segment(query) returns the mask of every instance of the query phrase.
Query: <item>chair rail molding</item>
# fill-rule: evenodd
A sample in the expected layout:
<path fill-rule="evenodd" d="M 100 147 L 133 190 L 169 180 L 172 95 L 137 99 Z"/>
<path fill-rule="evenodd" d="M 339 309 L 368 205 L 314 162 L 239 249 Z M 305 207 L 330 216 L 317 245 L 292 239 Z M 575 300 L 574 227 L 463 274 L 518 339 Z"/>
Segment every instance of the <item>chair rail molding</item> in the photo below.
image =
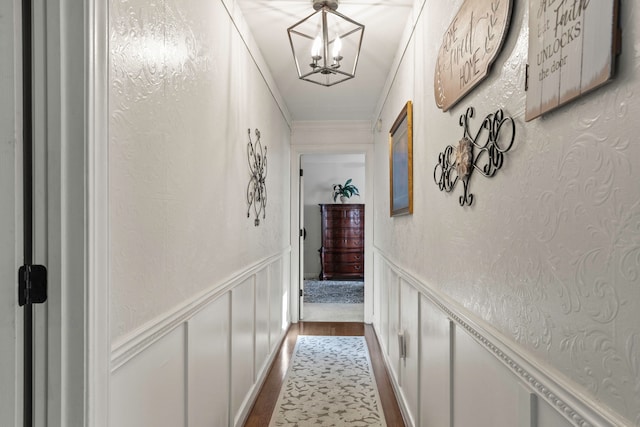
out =
<path fill-rule="evenodd" d="M 375 255 L 400 278 L 414 288 L 443 312 L 453 323 L 457 327 L 465 331 L 479 344 L 487 350 L 529 389 L 558 412 L 575 427 L 614 427 L 627 426 L 628 422 L 573 386 L 559 374 L 546 367 L 542 366 L 529 358 L 519 348 L 508 342 L 507 338 L 488 324 L 474 316 L 452 299 L 435 289 L 428 287 L 425 283 L 397 264 L 380 248 L 374 247 Z"/>
<path fill-rule="evenodd" d="M 186 322 L 212 302 L 260 271 L 279 261 L 283 261 L 283 275 L 286 267 L 285 261 L 291 251 L 289 246 L 284 251 L 261 260 L 220 282 L 213 285 L 207 290 L 197 295 L 177 306 L 172 310 L 133 331 L 112 344 L 111 359 L 111 373 L 115 371 L 137 355 L 141 353 L 175 329 Z"/>

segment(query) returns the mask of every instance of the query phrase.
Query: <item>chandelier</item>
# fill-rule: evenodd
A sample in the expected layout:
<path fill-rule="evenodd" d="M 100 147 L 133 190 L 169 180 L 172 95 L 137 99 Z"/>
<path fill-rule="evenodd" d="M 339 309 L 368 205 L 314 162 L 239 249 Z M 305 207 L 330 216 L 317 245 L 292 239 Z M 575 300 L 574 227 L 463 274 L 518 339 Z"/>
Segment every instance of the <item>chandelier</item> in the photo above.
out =
<path fill-rule="evenodd" d="M 337 12 L 338 0 L 312 0 L 315 12 L 287 29 L 299 79 L 325 86 L 331 86 L 354 77 L 360 51 L 365 26 Z"/>

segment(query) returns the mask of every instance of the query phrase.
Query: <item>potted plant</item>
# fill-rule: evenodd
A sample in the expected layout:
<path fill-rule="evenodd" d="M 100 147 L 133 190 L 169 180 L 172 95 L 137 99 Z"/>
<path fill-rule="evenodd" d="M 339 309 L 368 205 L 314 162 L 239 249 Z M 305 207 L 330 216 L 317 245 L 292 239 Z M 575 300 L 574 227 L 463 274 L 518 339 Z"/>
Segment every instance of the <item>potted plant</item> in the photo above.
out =
<path fill-rule="evenodd" d="M 359 196 L 359 192 L 357 187 L 352 184 L 352 179 L 348 179 L 344 185 L 338 184 L 333 185 L 333 197 L 334 203 L 339 196 L 342 203 L 344 203 L 347 198 L 348 200 L 351 196 L 355 195 Z"/>

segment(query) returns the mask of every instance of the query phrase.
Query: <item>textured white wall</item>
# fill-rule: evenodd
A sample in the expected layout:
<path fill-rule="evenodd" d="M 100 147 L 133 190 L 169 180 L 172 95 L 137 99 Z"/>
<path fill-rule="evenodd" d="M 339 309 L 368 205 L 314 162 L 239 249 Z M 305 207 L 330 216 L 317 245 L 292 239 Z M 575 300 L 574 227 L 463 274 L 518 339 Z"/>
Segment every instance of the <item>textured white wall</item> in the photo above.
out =
<path fill-rule="evenodd" d="M 112 0 L 110 4 L 110 171 L 111 280 L 112 292 L 111 329 L 113 342 L 201 292 L 212 288 L 251 265 L 288 247 L 289 204 L 289 176 L 280 172 L 288 170 L 290 131 L 285 117 L 252 59 L 222 1 L 199 0 L 187 3 L 174 0 L 157 2 Z M 266 218 L 255 228 L 253 218 L 248 218 L 246 190 L 250 175 L 247 159 L 248 129 L 261 131 L 263 145 L 268 148 L 267 197 Z M 237 27 L 244 28 L 241 17 L 233 16 Z"/>
<path fill-rule="evenodd" d="M 503 334 L 508 343 L 585 394 L 626 418 L 632 425 L 640 425 L 640 217 L 640 147 L 637 143 L 640 81 L 640 32 L 640 7 L 634 1 L 621 0 L 621 25 L 623 29 L 623 46 L 615 79 L 608 85 L 532 122 L 524 123 L 525 98 L 524 81 L 528 39 L 528 2 L 515 2 L 509 35 L 489 77 L 448 113 L 438 110 L 434 102 L 433 79 L 436 57 L 444 32 L 463 1 L 447 2 L 427 1 L 380 114 L 384 129 L 389 129 L 407 99 L 414 101 L 414 215 L 389 218 L 387 133 L 376 134 L 375 221 L 375 247 L 428 287 L 453 299 L 471 315 Z M 475 131 L 485 115 L 501 108 L 516 121 L 515 147 L 506 155 L 504 167 L 491 179 L 473 175 L 470 183 L 475 199 L 473 207 L 459 207 L 460 186 L 451 194 L 440 192 L 432 176 L 440 152 L 463 136 L 457 119 L 471 105 L 477 114 L 471 123 Z M 386 315 L 383 301 L 381 325 L 395 322 L 396 314 Z M 417 2 L 418 12 L 423 2 Z"/>
<path fill-rule="evenodd" d="M 365 158 L 364 154 L 308 154 L 303 156 L 302 160 L 302 164 L 304 171 L 304 195 L 305 205 L 317 205 L 321 203 L 340 203 L 339 199 L 334 202 L 332 195 L 333 191 L 332 189 L 334 184 L 344 184 L 347 179 L 353 179 L 352 183 L 358 188 L 360 196 L 354 196 L 347 201 L 350 203 L 363 203 L 366 191 L 365 184 Z"/>

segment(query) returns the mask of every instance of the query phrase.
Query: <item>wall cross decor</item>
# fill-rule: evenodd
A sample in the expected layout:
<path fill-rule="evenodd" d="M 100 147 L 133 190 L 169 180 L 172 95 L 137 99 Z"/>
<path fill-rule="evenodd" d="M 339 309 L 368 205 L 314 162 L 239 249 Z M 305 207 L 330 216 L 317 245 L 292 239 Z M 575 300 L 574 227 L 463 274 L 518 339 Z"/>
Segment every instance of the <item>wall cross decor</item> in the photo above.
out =
<path fill-rule="evenodd" d="M 434 181 L 439 187 L 441 191 L 452 192 L 459 180 L 463 185 L 463 193 L 459 199 L 460 206 L 471 205 L 475 196 L 469 192 L 469 180 L 474 170 L 486 177 L 493 177 L 503 164 L 504 154 L 510 150 L 515 138 L 515 123 L 511 117 L 505 117 L 501 109 L 486 116 L 477 132 L 472 136 L 469 127 L 469 121 L 474 115 L 474 107 L 469 107 L 464 114 L 460 116 L 459 124 L 463 129 L 463 136 L 456 146 L 449 145 L 439 154 L 438 163 L 434 170 Z"/>
<path fill-rule="evenodd" d="M 263 147 L 260 140 L 260 132 L 257 128 L 255 131 L 256 141 L 254 146 L 251 140 L 251 129 L 248 129 L 249 142 L 248 143 L 248 163 L 251 175 L 247 188 L 247 200 L 248 204 L 247 217 L 250 218 L 252 207 L 255 215 L 254 225 L 259 227 L 260 221 L 260 214 L 262 214 L 262 219 L 266 218 L 266 207 L 267 195 L 266 184 L 267 162 L 267 147 Z"/>

